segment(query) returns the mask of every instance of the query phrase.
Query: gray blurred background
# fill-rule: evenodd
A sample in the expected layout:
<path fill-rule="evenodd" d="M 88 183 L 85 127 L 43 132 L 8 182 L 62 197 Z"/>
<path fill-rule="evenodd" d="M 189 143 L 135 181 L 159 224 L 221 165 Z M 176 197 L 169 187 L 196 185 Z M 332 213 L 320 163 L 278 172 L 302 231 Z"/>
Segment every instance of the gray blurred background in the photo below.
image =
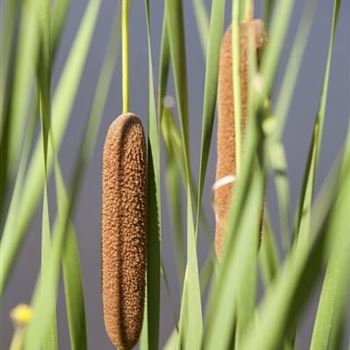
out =
<path fill-rule="evenodd" d="M 101 156 L 105 133 L 110 123 L 121 111 L 121 64 L 119 56 L 95 151 L 86 175 L 74 221 L 78 236 L 82 263 L 87 313 L 89 349 L 113 349 L 104 329 L 101 300 L 100 249 L 101 173 Z M 284 137 L 289 167 L 289 176 L 291 188 L 291 209 L 293 213 L 298 198 L 312 127 L 318 104 L 328 48 L 333 1 L 320 0 L 310 38 L 305 54 Z M 327 114 L 317 182 L 317 189 L 329 170 L 344 141 L 350 112 L 350 1 L 343 1 L 336 38 L 330 84 Z M 66 181 L 70 179 L 72 167 L 88 115 L 95 85 L 118 1 L 103 0 L 93 40 L 77 98 L 61 150 L 60 157 Z M 40 207 L 14 269 L 2 304 L 1 317 L 1 349 L 8 349 L 13 330 L 8 312 L 19 303 L 29 303 L 40 264 Z M 191 151 L 192 170 L 195 175 L 198 171 L 201 128 L 201 118 L 205 67 L 191 1 L 184 2 L 189 92 Z M 148 89 L 146 26 L 143 1 L 134 1 L 130 17 L 130 68 L 131 110 L 141 116 L 146 125 Z M 174 252 L 173 231 L 169 221 L 163 171 L 162 173 L 163 226 L 162 239 L 163 256 L 174 300 L 169 300 L 162 282 L 162 308 L 160 328 L 160 340 L 163 345 L 174 326 L 173 309 L 179 310 L 180 291 L 177 280 Z M 86 5 L 86 0 L 76 0 L 72 2 L 55 70 L 55 77 L 60 72 Z M 158 61 L 163 8 L 163 1 L 151 1 L 152 45 L 156 80 L 158 77 Z M 305 1 L 297 0 L 278 73 L 277 90 L 291 49 L 292 41 Z M 317 302 L 318 291 L 303 316 L 304 326 L 300 334 L 299 349 L 308 349 Z M 211 186 L 214 182 L 216 133 L 209 162 L 204 198 L 205 208 L 212 224 L 214 220 L 211 208 Z M 59 349 L 70 349 L 62 285 L 58 302 L 59 336 Z M 270 180 L 267 195 L 268 206 L 277 229 L 275 192 Z M 201 263 L 208 246 L 202 238 L 199 244 L 199 254 Z M 227 1 L 226 26 L 231 12 L 231 1 Z M 258 0 L 256 13 L 261 14 L 262 0 Z M 206 0 L 208 9 L 212 1 Z M 174 93 L 171 83 L 169 93 Z M 54 204 L 54 192 L 51 197 Z M 162 159 L 164 170 L 164 153 Z"/>

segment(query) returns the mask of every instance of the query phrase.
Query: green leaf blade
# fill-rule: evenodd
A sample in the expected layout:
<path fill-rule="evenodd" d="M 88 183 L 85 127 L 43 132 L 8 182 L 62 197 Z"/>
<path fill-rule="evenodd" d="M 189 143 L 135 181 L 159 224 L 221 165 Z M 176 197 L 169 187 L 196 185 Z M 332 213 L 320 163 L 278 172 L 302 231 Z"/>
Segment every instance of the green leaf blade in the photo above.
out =
<path fill-rule="evenodd" d="M 91 40 L 100 4 L 99 0 L 92 0 L 89 3 L 68 59 L 53 100 L 51 128 L 56 147 L 60 146 L 63 135 L 79 84 L 85 60 Z M 38 144 L 34 152 L 23 187 L 20 205 L 16 215 L 17 219 L 15 227 L 11 227 L 9 221 L 5 225 L 4 232 L 1 243 L 1 247 L 3 252 L 2 261 L 1 285 L 1 293 L 5 289 L 9 273 L 14 261 L 15 256 L 20 247 L 28 226 L 33 215 L 43 189 L 44 181 L 43 160 L 41 154 L 41 145 Z M 52 150 L 49 143 L 48 148 L 48 169 L 52 164 Z"/>

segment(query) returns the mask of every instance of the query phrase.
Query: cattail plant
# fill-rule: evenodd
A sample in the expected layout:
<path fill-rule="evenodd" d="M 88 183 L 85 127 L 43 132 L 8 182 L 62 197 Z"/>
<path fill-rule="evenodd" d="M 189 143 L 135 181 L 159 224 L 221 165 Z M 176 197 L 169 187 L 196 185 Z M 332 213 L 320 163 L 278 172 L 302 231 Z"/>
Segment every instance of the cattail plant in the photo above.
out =
<path fill-rule="evenodd" d="M 146 251 L 146 220 L 147 212 L 146 179 L 147 171 L 145 142 L 143 128 L 139 118 L 133 114 L 127 113 L 120 116 L 111 124 L 105 142 L 103 158 L 103 187 L 102 222 L 102 281 L 104 314 L 106 330 L 111 340 L 115 345 L 124 349 L 132 348 L 137 342 L 142 327 L 145 281 Z"/>
<path fill-rule="evenodd" d="M 350 246 L 349 223 L 350 191 L 350 139 L 349 114 L 347 74 L 350 68 L 345 52 L 349 44 L 346 22 L 348 1 L 196 0 L 170 0 L 157 7 L 149 1 L 135 2 L 135 6 L 144 6 L 146 24 L 138 15 L 132 29 L 138 41 L 135 48 L 142 62 L 137 70 L 138 89 L 131 95 L 136 99 L 141 91 L 139 118 L 129 105 L 128 52 L 128 0 L 107 1 L 97 0 L 80 1 L 70 10 L 71 1 L 26 0 L 22 1 L 4 0 L 0 4 L 4 22 L 1 26 L 0 123 L 0 249 L 1 349 L 131 349 L 139 343 L 141 349 L 220 349 L 350 349 L 349 328 L 346 313 L 350 305 Z M 210 204 L 206 181 L 212 177 L 214 130 L 217 104 L 218 110 L 217 157 L 216 181 L 213 187 L 216 217 L 209 216 Z M 104 30 L 112 15 L 112 6 L 115 17 L 97 79 L 83 68 L 91 56 L 98 58 L 106 36 Z M 104 132 L 100 129 L 108 101 L 113 103 L 120 77 L 123 104 L 110 117 L 118 116 Z M 198 61 L 195 31 L 189 2 L 192 3 L 205 58 Z M 122 76 L 114 76 L 120 45 L 120 27 L 122 36 Z M 102 211 L 94 195 L 101 187 L 95 175 L 102 176 Z M 97 163 L 93 156 L 102 139 L 105 143 Z M 253 17 L 255 3 L 259 4 L 259 20 Z M 223 36 L 224 22 L 231 19 L 231 25 Z M 263 235 L 261 229 L 262 210 L 266 211 Z M 216 225 L 215 244 L 211 238 L 212 224 Z M 96 229 L 97 215 L 102 217 L 102 227 Z M 60 299 L 65 301 L 66 312 L 62 312 Z M 266 179 L 269 183 L 264 210 Z M 91 175 L 83 188 L 86 171 Z M 101 245 L 96 243 L 96 233 L 101 237 Z M 316 50 L 307 48 L 317 41 Z M 197 97 L 203 87 L 203 100 Z M 78 28 L 71 42 L 73 28 Z M 308 79 L 313 83 L 305 89 Z"/>
<path fill-rule="evenodd" d="M 128 1 L 122 1 L 122 37 L 123 59 L 123 114 L 113 121 L 108 131 L 105 142 L 103 156 L 102 230 L 102 281 L 104 316 L 106 330 L 113 344 L 119 348 L 130 349 L 137 343 L 142 327 L 145 291 L 146 253 L 147 231 L 146 232 L 147 214 L 147 161 L 144 130 L 140 120 L 134 113 L 128 113 L 129 106 L 128 89 Z"/>
<path fill-rule="evenodd" d="M 235 114 L 232 57 L 232 31 L 230 26 L 226 31 L 224 35 L 221 47 L 220 58 L 218 93 L 218 106 L 219 114 L 218 119 L 217 152 L 216 182 L 214 185 L 215 197 L 216 230 L 215 235 L 215 247 L 218 256 L 221 256 L 226 223 L 226 218 L 229 208 L 231 196 L 237 175 L 237 158 L 241 156 L 236 138 L 238 137 L 235 125 Z M 249 35 L 252 35 L 256 50 L 260 49 L 263 45 L 266 39 L 264 24 L 259 18 L 242 22 L 239 31 L 239 56 L 240 67 L 239 67 L 241 99 L 241 130 L 238 131 L 244 136 L 247 125 L 247 117 L 248 111 L 247 107 L 248 93 L 248 77 Z"/>

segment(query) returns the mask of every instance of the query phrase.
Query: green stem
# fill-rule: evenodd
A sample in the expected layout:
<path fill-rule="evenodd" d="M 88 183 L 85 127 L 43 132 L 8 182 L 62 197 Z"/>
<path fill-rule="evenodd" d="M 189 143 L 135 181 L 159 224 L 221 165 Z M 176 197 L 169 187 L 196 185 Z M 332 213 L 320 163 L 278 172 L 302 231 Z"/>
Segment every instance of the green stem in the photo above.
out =
<path fill-rule="evenodd" d="M 271 18 L 274 4 L 274 1 L 272 0 L 265 0 L 264 3 L 263 14 L 263 18 L 265 25 L 266 28 L 268 29 L 270 25 Z"/>
<path fill-rule="evenodd" d="M 254 16 L 254 0 L 246 0 L 245 4 L 245 8 L 244 19 L 247 21 L 252 20 Z"/>
<path fill-rule="evenodd" d="M 127 113 L 129 110 L 129 79 L 128 58 L 129 54 L 128 39 L 128 0 L 122 0 L 122 83 L 123 105 L 123 113 Z"/>
<path fill-rule="evenodd" d="M 236 176 L 238 177 L 241 167 L 241 155 L 242 135 L 241 114 L 242 116 L 241 103 L 241 91 L 240 68 L 240 60 L 239 33 L 240 1 L 234 1 L 232 9 L 233 10 L 232 17 L 232 63 L 233 86 L 234 100 L 234 118 L 235 140 L 236 166 Z"/>
<path fill-rule="evenodd" d="M 14 333 L 9 350 L 21 350 L 22 348 L 24 336 L 24 331 L 22 327 L 19 327 L 17 326 Z"/>

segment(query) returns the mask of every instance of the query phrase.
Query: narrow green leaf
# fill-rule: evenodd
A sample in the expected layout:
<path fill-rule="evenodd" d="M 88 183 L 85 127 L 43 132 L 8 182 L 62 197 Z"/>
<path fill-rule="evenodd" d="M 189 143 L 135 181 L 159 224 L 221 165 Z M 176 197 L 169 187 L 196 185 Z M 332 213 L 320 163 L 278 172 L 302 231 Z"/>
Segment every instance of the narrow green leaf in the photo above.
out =
<path fill-rule="evenodd" d="M 300 70 L 301 62 L 309 38 L 312 25 L 318 0 L 313 0 L 305 3 L 305 5 L 291 51 L 285 71 L 280 91 L 276 100 L 275 115 L 276 116 L 275 137 L 279 138 L 283 136 L 284 129 L 286 118 L 290 109 L 291 101 L 295 91 L 296 84 Z"/>
<path fill-rule="evenodd" d="M 232 13 L 231 36 L 231 41 L 232 69 L 232 81 L 234 112 L 234 126 L 235 134 L 234 139 L 235 145 L 236 167 L 236 174 L 237 178 L 240 175 L 242 158 L 242 112 L 241 85 L 240 66 L 240 20 L 241 4 L 244 4 L 240 1 L 232 1 Z"/>
<path fill-rule="evenodd" d="M 176 94 L 179 113 L 184 155 L 186 166 L 186 175 L 188 179 L 190 178 L 189 161 L 189 142 L 188 138 L 189 134 L 188 125 L 188 102 L 187 83 L 186 60 L 185 41 L 183 19 L 182 0 L 170 0 L 165 3 L 170 49 L 171 57 L 173 68 Z"/>
<path fill-rule="evenodd" d="M 183 146 L 181 142 L 181 135 L 176 124 L 175 118 L 171 110 L 167 107 L 163 106 L 162 108 L 161 129 L 163 140 L 165 144 L 169 157 L 175 160 L 182 179 L 185 187 L 186 187 L 186 168 L 184 156 Z"/>
<path fill-rule="evenodd" d="M 64 132 L 73 104 L 79 84 L 86 57 L 91 40 L 100 4 L 99 0 L 91 0 L 89 3 L 61 77 L 60 81 L 53 99 L 51 129 L 57 148 L 61 143 Z M 4 232 L 1 243 L 2 253 L 2 268 L 0 288 L 2 293 L 6 286 L 9 273 L 13 263 L 14 258 L 20 247 L 28 226 L 36 208 L 39 199 L 43 189 L 44 181 L 43 162 L 40 143 L 35 149 L 31 163 L 26 177 L 19 207 L 16 213 L 16 224 L 12 226 L 10 222 L 6 221 Z M 48 168 L 50 168 L 52 163 L 52 150 L 49 143 L 48 148 L 48 159 L 47 157 Z"/>
<path fill-rule="evenodd" d="M 177 170 L 176 160 L 170 155 L 168 155 L 166 165 L 166 180 L 167 194 L 169 199 L 168 203 L 170 216 L 173 229 L 174 238 L 175 242 L 175 253 L 177 268 L 178 276 L 181 286 L 184 275 L 186 259 L 185 261 L 186 254 L 185 251 L 185 243 L 183 234 L 184 230 L 183 226 L 182 209 L 182 197 L 181 190 L 182 190 L 178 171 Z"/>
<path fill-rule="evenodd" d="M 167 156 L 172 159 L 174 159 L 177 165 L 177 168 L 180 175 L 185 188 L 187 187 L 186 172 L 186 168 L 185 164 L 184 153 L 182 149 L 181 135 L 176 124 L 175 118 L 170 108 L 162 105 L 162 117 L 160 120 L 161 134 L 166 147 Z M 209 223 L 210 222 L 205 212 L 203 207 L 201 205 L 200 223 L 204 231 L 209 242 L 213 241 L 212 240 L 212 234 L 211 229 Z M 191 178 L 192 200 L 193 202 L 198 196 L 198 191 L 195 184 L 193 176 L 191 174 Z"/>
<path fill-rule="evenodd" d="M 235 233 L 231 228 L 230 220 L 228 224 L 227 236 L 230 241 L 235 240 L 234 247 L 231 242 L 225 241 L 228 245 L 227 250 L 231 254 L 225 253 L 222 264 L 219 268 L 219 274 L 217 282 L 214 286 L 210 297 L 206 328 L 204 334 L 204 339 L 202 345 L 204 349 L 212 349 L 213 346 L 224 349 L 233 347 L 235 340 L 231 338 L 236 334 L 234 330 L 238 321 L 240 325 L 238 329 L 239 335 L 243 333 L 247 323 L 254 314 L 256 283 L 256 266 L 258 242 L 258 234 L 260 227 L 260 221 L 263 198 L 263 181 L 262 174 L 256 169 L 254 177 L 251 178 L 249 186 L 250 190 L 246 192 L 244 207 L 240 215 L 241 219 L 239 223 L 237 222 Z M 242 187 L 243 182 L 238 182 L 236 196 L 235 198 L 238 202 L 238 198 L 239 187 Z M 246 170 L 242 170 L 242 177 L 243 177 Z M 240 336 L 236 341 L 240 340 Z"/>
<path fill-rule="evenodd" d="M 168 204 L 173 227 L 174 227 L 175 247 L 175 254 L 179 280 L 181 281 L 183 277 L 185 269 L 185 245 L 182 232 L 181 201 L 181 189 L 180 182 L 178 178 L 178 173 L 180 173 L 184 182 L 186 177 L 185 170 L 185 166 L 183 158 L 183 151 L 177 152 L 181 147 L 181 137 L 174 118 L 170 110 L 170 106 L 164 106 L 164 99 L 166 94 L 170 65 L 170 53 L 169 40 L 167 28 L 166 9 L 164 9 L 163 18 L 161 42 L 160 55 L 158 89 L 158 108 L 159 122 L 161 134 L 166 147 L 166 183 L 169 201 Z"/>
<path fill-rule="evenodd" d="M 169 73 L 170 63 L 170 52 L 169 41 L 166 17 L 166 7 L 164 11 L 160 56 L 159 78 L 158 87 L 158 109 L 161 131 L 164 140 L 168 148 L 168 152 L 173 152 L 172 147 L 176 145 L 174 154 L 185 186 L 186 188 L 186 175 L 184 155 L 184 151 L 180 147 L 182 148 L 180 134 L 171 110 L 171 106 L 164 106 L 164 98 L 166 95 L 166 91 Z M 208 238 L 212 236 L 209 227 L 209 221 L 201 207 L 202 214 L 200 217 L 200 221 Z M 192 175 L 191 178 L 191 183 L 192 199 L 194 203 L 197 196 L 197 190 Z M 173 137 L 175 142 L 171 142 Z M 163 115 L 166 120 L 163 120 Z"/>
<path fill-rule="evenodd" d="M 287 158 L 284 145 L 281 140 L 274 139 L 267 136 L 267 141 L 266 141 L 271 169 L 273 172 L 277 194 L 277 196 L 279 211 L 280 224 L 282 240 L 282 246 L 285 252 L 290 248 L 291 242 L 289 231 L 289 186 Z"/>
<path fill-rule="evenodd" d="M 33 305 L 34 313 L 34 317 L 27 330 L 26 337 L 26 348 L 33 349 L 38 349 L 42 335 L 46 328 L 47 323 L 48 311 L 55 301 L 55 296 L 57 292 L 57 287 L 60 261 L 66 239 L 70 218 L 77 199 L 79 189 L 82 183 L 81 179 L 95 145 L 98 128 L 102 113 L 96 115 L 92 114 L 90 119 L 80 149 L 78 159 L 75 164 L 71 186 L 71 190 L 67 201 L 64 197 L 60 198 L 58 209 L 58 219 L 54 228 L 52 252 L 48 266 L 47 273 L 42 278 L 35 291 Z M 60 170 L 56 158 L 55 166 L 56 182 L 57 192 L 59 187 L 58 181 Z M 99 7 L 99 2 L 94 2 L 97 11 Z M 90 15 L 95 15 L 93 11 Z"/>
<path fill-rule="evenodd" d="M 273 13 L 274 3 L 275 5 L 275 0 L 264 0 L 263 18 L 266 28 L 269 28 L 271 19 Z"/>
<path fill-rule="evenodd" d="M 223 260 L 219 270 L 218 281 L 214 284 L 210 299 L 205 336 L 202 347 L 209 349 L 213 347 L 216 340 L 219 348 L 229 348 L 240 344 L 243 335 L 246 331 L 247 326 L 254 313 L 256 295 L 258 238 L 260 233 L 260 229 L 263 210 L 263 198 L 265 181 L 263 153 L 259 152 L 264 146 L 260 125 L 264 115 L 264 108 L 253 112 L 253 99 L 249 98 L 252 94 L 254 86 L 249 85 L 248 106 L 248 135 L 245 154 L 243 158 L 243 166 L 231 198 L 231 202 L 223 247 Z M 256 76 L 256 59 L 254 50 L 250 50 L 250 54 L 248 71 L 250 80 Z M 233 40 L 239 40 L 235 35 Z"/>
<path fill-rule="evenodd" d="M 0 158 L 1 167 L 0 178 L 0 210 L 1 228 L 3 228 L 4 212 L 7 208 L 7 202 L 9 193 L 12 188 L 14 178 L 18 169 L 18 163 L 23 144 L 22 143 L 25 131 L 25 127 L 29 117 L 27 111 L 31 109 L 31 99 L 33 92 L 32 85 L 35 78 L 35 68 L 37 63 L 38 45 L 39 40 L 38 35 L 36 16 L 35 1 L 31 0 L 20 6 L 18 1 L 7 1 L 1 4 L 2 13 L 6 11 L 2 17 L 5 23 L 1 27 L 1 36 L 2 40 L 1 51 L 1 117 L 1 123 Z"/>
<path fill-rule="evenodd" d="M 163 19 L 162 30 L 161 43 L 159 63 L 159 70 L 158 93 L 158 113 L 160 121 L 160 125 L 162 125 L 163 107 L 163 101 L 166 94 L 169 73 L 170 63 L 170 55 L 169 38 L 167 29 L 166 10 L 164 8 Z"/>
<path fill-rule="evenodd" d="M 300 246 L 295 246 L 286 260 L 276 281 L 267 292 L 263 300 L 259 309 L 258 322 L 252 322 L 251 326 L 244 339 L 242 347 L 243 350 L 258 348 L 263 350 L 281 348 L 283 344 L 284 337 L 289 331 L 295 329 L 295 323 L 298 319 L 317 279 L 321 275 L 323 263 L 328 255 L 328 241 L 332 236 L 332 232 L 329 228 L 329 219 L 334 211 L 334 205 L 337 195 L 342 189 L 337 190 L 339 175 L 339 165 L 336 165 L 324 186 L 317 201 L 313 214 L 312 239 L 309 245 L 304 249 L 300 249 Z M 347 169 L 349 172 L 350 161 L 347 165 Z M 270 328 L 273 323 L 274 327 Z"/>
<path fill-rule="evenodd" d="M 0 102 L 3 103 L 4 101 L 5 90 L 3 89 L 5 86 L 5 82 L 7 81 L 8 69 L 10 61 L 12 47 L 14 44 L 13 40 L 14 40 L 15 29 L 16 20 L 17 8 L 19 0 L 5 0 L 0 3 L 1 8 L 1 12 L 3 15 L 1 29 L 0 27 L 2 42 L 1 72 L 2 72 L 0 79 L 1 79 L 1 93 L 0 91 L 2 97 Z"/>
<path fill-rule="evenodd" d="M 49 219 L 49 214 L 48 201 L 47 188 L 45 188 L 44 193 L 43 200 L 42 223 L 42 235 L 41 258 L 41 276 L 46 274 L 45 270 L 47 266 L 49 259 L 51 248 L 50 224 Z M 44 337 L 42 348 L 45 350 L 53 350 L 58 349 L 56 309 L 55 304 L 54 306 L 49 319 L 49 324 L 47 328 L 47 332 Z"/>
<path fill-rule="evenodd" d="M 94 147 L 101 117 L 102 112 L 96 115 L 91 113 L 83 140 L 79 152 L 78 158 L 75 164 L 71 185 L 71 190 L 68 197 L 62 196 L 58 197 L 58 216 L 54 228 L 52 248 L 46 272 L 39 281 L 35 289 L 33 300 L 33 309 L 34 316 L 26 331 L 25 344 L 25 349 L 38 349 L 43 335 L 47 328 L 47 322 L 50 315 L 50 311 L 56 300 L 61 258 L 64 250 L 69 225 L 69 221 L 76 203 L 80 187 L 82 182 L 81 180 Z M 93 23 L 97 15 L 100 3 L 99 1 L 91 1 L 88 8 L 91 12 L 87 12 Z M 58 193 L 60 190 L 60 175 L 61 171 L 58 163 L 57 154 L 53 150 L 55 161 L 55 168 L 56 188 Z M 55 146 L 54 134 L 50 135 L 53 147 Z"/>
<path fill-rule="evenodd" d="M 6 145 L 3 140 L 6 138 L 5 130 L 5 126 L 8 122 L 9 112 L 5 109 L 8 109 L 9 100 L 11 96 L 8 92 L 14 74 L 12 61 L 13 57 L 12 50 L 16 49 L 17 39 L 15 33 L 16 16 L 18 8 L 18 0 L 5 0 L 0 3 L 0 8 L 2 15 L 2 24 L 0 27 L 0 34 L 2 39 L 0 68 L 1 72 L 0 80 L 1 84 L 0 93 L 0 109 L 2 117 L 0 121 L 0 135 L 1 139 L 0 146 L 1 151 L 0 154 L 1 164 L 5 164 L 3 159 Z"/>
<path fill-rule="evenodd" d="M 303 306 L 317 277 L 320 273 L 321 266 L 324 253 L 324 249 L 325 239 L 323 234 L 315 241 L 307 256 L 306 254 L 294 256 L 291 262 L 285 264 L 284 270 L 281 273 L 277 283 L 269 291 L 262 304 L 260 314 L 258 327 L 251 326 L 244 339 L 242 349 L 249 349 L 258 348 L 263 350 L 268 349 L 282 348 L 284 333 L 285 335 L 291 325 L 293 325 Z M 275 325 L 271 330 L 271 324 Z"/>
<path fill-rule="evenodd" d="M 206 173 L 210 149 L 213 127 L 214 121 L 217 92 L 219 66 L 220 50 L 223 27 L 225 5 L 225 1 L 220 0 L 212 1 L 211 19 L 209 36 L 208 41 L 208 48 L 206 62 L 206 70 L 203 105 L 202 129 L 200 160 L 199 177 L 198 193 L 197 208 L 197 218 L 196 227 L 197 233 L 200 220 L 201 206 Z"/>
<path fill-rule="evenodd" d="M 287 163 L 283 144 L 279 141 L 282 137 L 285 123 L 299 72 L 302 58 L 308 40 L 312 25 L 316 7 L 318 1 L 314 0 L 306 3 L 290 55 L 280 91 L 277 99 L 275 111 L 275 116 L 266 120 L 266 124 L 269 122 L 273 123 L 271 132 L 267 132 L 267 142 L 271 166 L 274 172 L 275 185 L 278 195 L 279 208 L 282 237 L 282 241 L 284 250 L 288 249 L 290 245 L 289 228 L 289 183 L 287 175 Z M 270 7 L 270 2 L 266 0 L 266 7 Z"/>
<path fill-rule="evenodd" d="M 256 262 L 256 256 L 248 254 L 251 259 L 247 260 L 239 255 L 254 245 L 254 236 L 246 233 L 242 238 L 239 233 L 244 211 L 249 209 L 251 213 L 258 213 L 259 204 L 261 213 L 263 181 L 256 179 L 257 183 L 254 191 L 251 195 L 252 181 L 257 174 L 254 165 L 255 153 L 257 149 L 261 149 L 261 136 L 258 130 L 264 115 L 263 103 L 268 95 L 276 70 L 276 64 L 281 52 L 281 47 L 287 30 L 292 3 L 290 0 L 280 1 L 277 7 L 272 28 L 273 35 L 270 39 L 262 59 L 262 71 L 263 83 L 259 93 L 254 93 L 252 101 L 248 104 L 253 107 L 250 112 L 250 119 L 245 155 L 241 174 L 236 186 L 234 206 L 232 206 L 228 217 L 227 232 L 230 232 L 229 241 L 224 243 L 225 252 L 232 252 L 224 255 L 223 267 L 217 283 L 214 287 L 208 313 L 208 321 L 203 346 L 209 348 L 213 347 L 215 341 L 219 340 L 223 346 L 230 346 L 235 324 L 235 316 L 239 320 L 239 314 L 235 314 L 236 305 L 232 301 L 232 285 L 240 286 L 239 280 L 244 280 L 243 269 L 236 266 L 243 266 L 254 271 Z M 259 215 L 250 214 L 250 220 L 241 227 L 250 227 L 249 232 L 254 232 L 254 221 L 258 219 Z M 242 305 L 246 307 L 244 314 L 254 306 Z M 239 295 L 243 295 L 244 288 L 240 291 L 234 290 Z M 231 233 L 235 227 L 235 236 Z M 229 277 L 225 278 L 220 276 L 225 276 L 227 273 Z M 254 282 L 249 282 L 252 288 Z M 244 242 L 248 237 L 250 241 Z M 231 311 L 226 311 L 229 306 Z M 250 295 L 249 301 L 253 300 Z M 232 281 L 237 281 L 233 285 Z"/>
<path fill-rule="evenodd" d="M 313 332 L 310 349 L 314 350 L 319 349 L 341 348 L 341 337 L 345 323 L 346 311 L 346 306 L 348 298 L 349 284 L 350 276 L 347 269 L 350 265 L 350 239 L 347 226 L 343 224 L 347 221 L 350 208 L 350 179 L 346 171 L 346 164 L 350 164 L 350 129 L 349 127 L 348 140 L 345 149 L 343 160 L 343 171 L 342 176 L 345 183 L 343 189 L 338 190 L 339 196 L 330 225 L 330 230 L 335 236 L 333 245 L 330 248 L 330 256 L 325 278 L 322 289 Z"/>
<path fill-rule="evenodd" d="M 155 349 L 159 348 L 159 331 L 160 309 L 160 278 L 161 266 L 160 251 L 161 229 L 161 209 L 160 186 L 160 162 L 159 139 L 159 128 L 157 123 L 156 110 L 156 105 L 154 91 L 153 65 L 152 60 L 150 25 L 150 19 L 149 0 L 145 0 L 145 9 L 147 28 L 148 56 L 148 66 L 149 80 L 148 89 L 149 93 L 148 98 L 148 174 L 148 211 L 147 254 L 147 290 L 146 295 L 147 299 L 144 317 L 143 333 L 141 345 L 142 349 Z"/>
<path fill-rule="evenodd" d="M 21 142 L 25 128 L 25 118 L 29 103 L 31 83 L 33 82 L 35 69 L 39 47 L 38 28 L 37 21 L 36 0 L 31 0 L 24 3 L 22 7 L 22 15 L 21 15 L 16 63 L 14 81 L 10 111 L 9 128 L 8 132 L 9 134 L 8 154 L 9 167 L 4 169 L 11 179 L 16 169 L 21 148 Z"/>
<path fill-rule="evenodd" d="M 202 50 L 203 54 L 204 59 L 205 58 L 208 52 L 207 47 L 209 42 L 210 45 L 209 33 L 210 31 L 209 17 L 204 3 L 203 0 L 192 0 L 192 4 L 194 11 L 197 26 L 201 43 Z"/>
<path fill-rule="evenodd" d="M 269 41 L 262 58 L 261 69 L 261 73 L 263 81 L 261 94 L 258 95 L 257 104 L 261 106 L 268 96 L 273 82 L 274 82 L 280 58 L 283 42 L 284 44 L 291 17 L 294 1 L 290 0 L 281 0 L 275 5 L 274 14 L 272 20 Z"/>
<path fill-rule="evenodd" d="M 33 318 L 26 329 L 24 347 L 24 349 L 39 349 L 41 345 L 43 337 L 49 329 L 49 321 L 52 315 L 52 311 L 56 302 L 61 257 L 64 247 L 68 220 L 72 207 L 74 197 L 72 193 L 68 201 L 59 203 L 60 205 L 58 209 L 58 218 L 55 224 L 53 231 L 52 247 L 46 268 L 38 280 L 36 285 L 32 302 L 33 314 Z"/>
<path fill-rule="evenodd" d="M 188 235 L 187 246 L 187 263 L 184 280 L 181 307 L 179 327 L 179 331 L 178 346 L 181 347 L 193 349 L 199 348 L 201 342 L 203 330 L 202 321 L 201 296 L 197 254 L 196 245 L 195 229 L 193 219 L 193 211 L 191 203 L 191 195 L 189 189 L 187 192 L 187 231 Z"/>
<path fill-rule="evenodd" d="M 63 274 L 66 303 L 71 349 L 76 350 L 83 350 L 87 349 L 87 331 L 85 309 L 84 300 L 83 285 L 78 244 L 76 234 L 73 224 L 70 221 L 67 228 L 66 239 L 62 258 L 63 260 Z M 57 176 L 57 186 L 58 192 L 57 203 L 67 202 L 67 196 L 60 169 L 58 167 Z"/>
<path fill-rule="evenodd" d="M 181 137 L 185 162 L 187 193 L 187 263 L 183 288 L 180 319 L 178 346 L 193 349 L 198 348 L 200 344 L 202 335 L 202 321 L 201 298 L 195 235 L 193 217 L 193 206 L 192 202 L 193 194 L 189 156 L 190 152 L 189 148 L 188 111 L 187 79 L 186 68 L 186 59 L 184 29 L 183 18 L 182 1 L 174 0 L 170 0 L 165 3 L 171 58 L 172 61 L 175 85 L 181 129 Z"/>
<path fill-rule="evenodd" d="M 6 217 L 6 223 L 10 228 L 16 224 L 17 216 L 18 209 L 21 204 L 22 189 L 25 178 L 25 172 L 30 154 L 30 147 L 33 141 L 34 136 L 38 120 L 39 113 L 38 100 L 37 95 L 34 98 L 34 106 L 30 109 L 32 109 L 31 114 L 25 136 L 23 147 L 23 149 L 20 160 L 17 174 L 14 187 L 12 193 L 7 216 Z M 3 251 L 3 241 L 1 241 L 0 252 L 2 257 Z M 0 295 L 3 296 L 3 288 L 0 283 Z"/>
<path fill-rule="evenodd" d="M 314 187 L 320 151 L 323 132 L 323 128 L 326 110 L 331 66 L 333 53 L 335 32 L 336 32 L 338 16 L 341 0 L 335 0 L 334 5 L 334 9 L 331 30 L 328 55 L 326 68 L 319 106 L 313 130 L 311 142 L 309 150 L 308 158 L 305 170 L 302 189 L 297 210 L 295 228 L 295 233 L 298 239 L 298 244 L 304 245 L 308 244 L 310 233 L 311 210 L 313 197 Z"/>
<path fill-rule="evenodd" d="M 264 282 L 266 289 L 270 287 L 272 283 L 278 275 L 279 265 L 278 250 L 277 245 L 275 239 L 274 233 L 271 226 L 270 220 L 265 219 L 263 226 L 263 230 L 261 244 L 259 254 L 260 263 L 262 271 Z"/>
<path fill-rule="evenodd" d="M 53 15 L 51 23 L 51 33 L 52 47 L 52 51 L 53 61 L 56 54 L 60 41 L 63 31 L 64 25 L 66 21 L 70 4 L 70 0 L 61 0 L 59 1 L 55 1 L 53 7 L 52 11 Z"/>
<path fill-rule="evenodd" d="M 39 95 L 41 122 L 42 149 L 43 163 L 43 169 L 45 176 L 45 181 L 43 199 L 42 226 L 41 265 L 41 276 L 47 275 L 46 269 L 48 265 L 51 251 L 51 239 L 49 215 L 48 200 L 48 186 L 47 163 L 47 156 L 48 142 L 50 130 L 51 114 L 51 74 L 52 70 L 51 49 L 51 3 L 47 0 L 41 0 L 36 2 L 37 13 L 40 42 L 40 48 L 37 71 L 37 75 Z M 48 320 L 47 332 L 44 335 L 42 343 L 43 349 L 58 349 L 56 310 L 56 302 L 52 306 Z M 51 297 L 55 298 L 55 294 Z"/>
<path fill-rule="evenodd" d="M 71 345 L 71 349 L 87 349 L 87 335 L 84 298 L 79 252 L 74 226 L 70 223 L 68 228 L 66 245 L 63 257 L 63 272 L 67 311 Z M 100 72 L 97 84 L 89 118 L 91 125 L 90 129 L 96 128 L 96 134 L 90 136 L 93 138 L 96 137 L 98 131 L 104 108 L 111 84 L 114 71 L 120 43 L 119 27 L 120 19 L 120 9 L 119 7 L 111 29 L 111 33 L 108 41 L 106 53 Z M 63 181 L 59 172 L 58 182 L 59 188 L 59 196 L 66 196 Z"/>

